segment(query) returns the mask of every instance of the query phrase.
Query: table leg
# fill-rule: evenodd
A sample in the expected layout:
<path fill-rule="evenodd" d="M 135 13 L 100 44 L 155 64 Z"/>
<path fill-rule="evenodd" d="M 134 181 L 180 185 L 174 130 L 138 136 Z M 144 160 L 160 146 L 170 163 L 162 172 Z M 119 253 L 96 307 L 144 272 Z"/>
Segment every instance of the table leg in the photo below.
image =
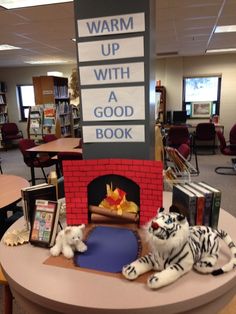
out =
<path fill-rule="evenodd" d="M 34 167 L 30 167 L 31 169 L 31 179 L 32 185 L 35 185 L 35 174 Z"/>
<path fill-rule="evenodd" d="M 12 314 L 12 304 L 13 298 L 9 285 L 5 285 L 4 288 L 4 314 Z"/>

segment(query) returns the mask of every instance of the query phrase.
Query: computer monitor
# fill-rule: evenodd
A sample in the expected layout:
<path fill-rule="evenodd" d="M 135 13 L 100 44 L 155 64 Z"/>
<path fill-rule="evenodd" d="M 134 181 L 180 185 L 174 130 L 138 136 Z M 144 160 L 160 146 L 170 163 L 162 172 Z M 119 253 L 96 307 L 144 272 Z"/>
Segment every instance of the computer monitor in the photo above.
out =
<path fill-rule="evenodd" d="M 187 112 L 185 111 L 173 111 L 173 117 L 172 115 L 173 123 L 174 124 L 185 124 L 187 119 Z"/>

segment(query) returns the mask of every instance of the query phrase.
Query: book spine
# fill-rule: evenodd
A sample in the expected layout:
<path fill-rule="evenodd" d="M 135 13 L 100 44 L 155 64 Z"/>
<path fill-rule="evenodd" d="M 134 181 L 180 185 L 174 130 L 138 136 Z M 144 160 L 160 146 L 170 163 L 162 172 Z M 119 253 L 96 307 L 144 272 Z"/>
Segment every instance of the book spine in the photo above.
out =
<path fill-rule="evenodd" d="M 198 196 L 197 199 L 197 206 L 196 221 L 196 225 L 202 225 L 203 223 L 203 218 L 205 203 L 205 197 Z"/>
<path fill-rule="evenodd" d="M 22 202 L 23 215 L 25 220 L 26 228 L 28 231 L 30 228 L 29 219 L 28 206 L 26 198 L 26 191 L 21 190 Z"/>
<path fill-rule="evenodd" d="M 218 226 L 219 216 L 220 212 L 221 198 L 221 192 L 215 192 L 213 198 L 212 206 L 211 221 L 211 227 L 213 228 L 217 228 Z"/>
<path fill-rule="evenodd" d="M 211 224 L 211 220 L 212 204 L 213 194 L 211 193 L 206 193 L 205 196 L 205 203 L 203 219 L 203 224 L 206 226 L 210 226 Z"/>
<path fill-rule="evenodd" d="M 196 215 L 197 201 L 197 197 L 193 196 L 194 197 L 189 197 L 189 224 L 190 226 L 194 226 L 196 223 Z"/>

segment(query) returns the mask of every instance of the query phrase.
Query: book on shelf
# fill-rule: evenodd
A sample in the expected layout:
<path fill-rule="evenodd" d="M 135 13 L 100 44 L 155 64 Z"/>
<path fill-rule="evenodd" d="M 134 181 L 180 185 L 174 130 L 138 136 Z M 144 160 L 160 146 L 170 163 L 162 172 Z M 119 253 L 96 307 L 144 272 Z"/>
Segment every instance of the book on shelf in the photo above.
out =
<path fill-rule="evenodd" d="M 49 104 L 47 108 L 47 105 L 44 109 L 44 118 L 48 118 L 50 117 L 52 118 L 56 116 L 56 110 L 54 105 L 49 106 Z"/>
<path fill-rule="evenodd" d="M 212 206 L 211 211 L 211 222 L 210 224 L 212 228 L 217 228 L 218 226 L 220 211 L 221 202 L 221 198 L 222 194 L 220 190 L 212 186 L 207 183 L 201 181 L 197 183 L 212 192 L 213 192 Z"/>
<path fill-rule="evenodd" d="M 175 184 L 174 186 L 173 184 L 172 203 L 172 210 L 182 214 L 186 216 L 189 223 L 189 225 L 195 225 L 196 217 L 197 196 L 192 192 L 184 187 L 183 185 L 179 184 Z"/>
<path fill-rule="evenodd" d="M 34 217 L 35 205 L 36 199 L 41 199 L 45 200 L 56 201 L 57 199 L 56 190 L 56 186 L 52 184 L 44 183 L 32 186 L 21 189 L 22 199 L 22 204 L 24 216 L 26 222 L 26 226 L 30 229 L 32 226 L 33 221 Z"/>
<path fill-rule="evenodd" d="M 32 227 L 30 233 L 29 242 L 32 244 L 37 246 L 50 247 L 54 245 L 56 236 L 57 234 L 59 221 L 60 203 L 56 201 L 46 200 L 40 199 L 36 199 L 35 203 L 34 218 L 33 216 Z"/>
<path fill-rule="evenodd" d="M 205 199 L 204 194 L 198 191 L 198 190 L 191 186 L 187 184 L 184 184 L 185 188 L 189 190 L 190 191 L 195 194 L 196 198 L 196 212 L 195 221 L 195 225 L 203 225 L 203 220 L 205 204 Z"/>
<path fill-rule="evenodd" d="M 29 134 L 31 139 L 36 139 L 42 137 L 42 110 L 41 106 L 33 106 L 30 108 L 29 117 Z"/>
<path fill-rule="evenodd" d="M 213 196 L 213 192 L 206 188 L 196 182 L 192 182 L 187 184 L 196 189 L 200 192 L 203 193 L 205 200 L 203 215 L 203 225 L 207 226 L 211 226 L 212 205 Z"/>

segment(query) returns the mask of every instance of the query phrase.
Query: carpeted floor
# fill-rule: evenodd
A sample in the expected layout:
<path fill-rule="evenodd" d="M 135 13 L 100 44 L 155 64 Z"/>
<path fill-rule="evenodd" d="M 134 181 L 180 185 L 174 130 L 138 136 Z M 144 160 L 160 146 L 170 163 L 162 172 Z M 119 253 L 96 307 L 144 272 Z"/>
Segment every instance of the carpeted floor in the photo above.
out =
<path fill-rule="evenodd" d="M 200 175 L 193 178 L 192 177 L 192 181 L 198 181 L 202 180 L 208 183 L 213 185 L 222 191 L 222 200 L 221 207 L 236 217 L 236 204 L 235 200 L 236 180 L 236 175 L 233 176 L 219 175 L 214 172 L 215 167 L 220 166 L 231 166 L 230 156 L 224 156 L 220 154 L 214 155 L 202 155 L 198 157 L 199 163 Z M 3 173 L 7 174 L 11 174 L 18 175 L 30 180 L 30 169 L 24 164 L 22 156 L 18 149 L 10 149 L 7 151 L 0 151 L 0 156 L 2 160 L 2 165 Z M 231 303 L 222 311 L 218 314 L 236 314 L 236 296 Z M 26 314 L 14 301 L 13 314 Z M 4 313 L 3 312 L 3 288 L 0 284 L 0 314 Z M 40 170 L 36 170 L 36 176 L 42 177 Z"/>

